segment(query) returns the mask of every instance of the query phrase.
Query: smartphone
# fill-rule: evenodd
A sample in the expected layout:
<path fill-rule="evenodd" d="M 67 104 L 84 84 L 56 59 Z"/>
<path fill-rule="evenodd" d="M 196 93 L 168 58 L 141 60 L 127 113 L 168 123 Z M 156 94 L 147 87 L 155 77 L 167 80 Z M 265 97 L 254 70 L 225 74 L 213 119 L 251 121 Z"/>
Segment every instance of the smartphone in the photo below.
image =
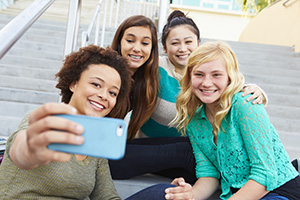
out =
<path fill-rule="evenodd" d="M 124 120 L 120 119 L 105 117 L 94 117 L 83 115 L 70 115 L 63 114 L 55 116 L 62 117 L 80 124 L 84 127 L 84 132 L 82 135 L 84 138 L 84 142 L 82 145 L 78 145 L 58 143 L 52 143 L 48 145 L 48 148 L 52 150 L 65 152 L 69 153 L 80 154 L 89 156 L 96 157 L 111 159 L 115 160 L 120 159 L 124 156 L 125 152 L 126 143 L 127 135 L 127 124 Z"/>

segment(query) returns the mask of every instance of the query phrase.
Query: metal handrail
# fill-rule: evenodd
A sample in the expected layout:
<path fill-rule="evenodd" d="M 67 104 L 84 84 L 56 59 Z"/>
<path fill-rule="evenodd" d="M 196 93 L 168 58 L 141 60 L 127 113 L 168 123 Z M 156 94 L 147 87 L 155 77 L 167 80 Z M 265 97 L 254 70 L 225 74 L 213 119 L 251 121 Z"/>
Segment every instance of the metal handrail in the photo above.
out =
<path fill-rule="evenodd" d="M 80 16 L 81 14 L 82 0 L 70 0 L 69 3 L 69 9 L 67 26 L 65 42 L 64 53 L 64 57 L 72 52 L 76 50 L 79 30 Z"/>
<path fill-rule="evenodd" d="M 20 38 L 31 26 L 48 8 L 55 0 L 36 0 L 28 7 L 24 10 L 6 25 L 6 26 L 1 29 L 0 34 L 0 60 L 7 52 Z"/>
<path fill-rule="evenodd" d="M 81 43 L 81 47 L 83 47 L 87 45 L 87 43 L 89 40 L 90 35 L 96 20 L 97 18 L 97 26 L 95 34 L 95 42 L 99 41 L 98 40 L 98 36 L 99 30 L 98 26 L 100 18 L 100 10 L 102 2 L 102 0 L 100 0 L 98 4 L 92 20 L 87 30 L 88 31 L 83 31 L 82 34 L 81 40 L 82 39 Z"/>
<path fill-rule="evenodd" d="M 290 2 L 290 0 L 286 0 L 283 4 L 284 7 L 287 7 L 293 4 L 294 3 L 296 2 L 294 1 L 295 2 Z M 287 4 L 290 3 L 289 5 Z"/>

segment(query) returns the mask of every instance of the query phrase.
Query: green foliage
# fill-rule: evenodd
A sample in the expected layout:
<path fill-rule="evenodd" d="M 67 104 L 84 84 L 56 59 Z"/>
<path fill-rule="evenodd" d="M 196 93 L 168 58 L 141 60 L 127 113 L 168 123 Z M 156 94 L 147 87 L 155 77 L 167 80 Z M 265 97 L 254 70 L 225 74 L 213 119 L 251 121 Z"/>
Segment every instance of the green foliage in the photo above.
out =
<path fill-rule="evenodd" d="M 236 0 L 239 2 L 241 2 L 242 1 L 243 5 L 243 10 L 249 13 L 250 14 L 256 14 L 258 13 L 263 9 L 276 1 L 278 0 Z"/>

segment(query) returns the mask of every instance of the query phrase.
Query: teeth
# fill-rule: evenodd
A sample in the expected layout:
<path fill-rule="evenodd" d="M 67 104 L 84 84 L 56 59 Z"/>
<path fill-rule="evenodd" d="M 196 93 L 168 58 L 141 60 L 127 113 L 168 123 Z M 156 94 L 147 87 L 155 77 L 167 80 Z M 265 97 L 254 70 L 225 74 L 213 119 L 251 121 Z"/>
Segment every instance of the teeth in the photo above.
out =
<path fill-rule="evenodd" d="M 201 90 L 205 93 L 214 93 L 214 91 L 209 91 Z"/>
<path fill-rule="evenodd" d="M 187 55 L 178 55 L 179 58 L 187 58 L 189 56 Z"/>
<path fill-rule="evenodd" d="M 141 59 L 143 57 L 141 56 L 128 55 L 131 57 L 135 59 Z"/>
<path fill-rule="evenodd" d="M 101 109 L 105 109 L 104 108 L 103 106 L 91 101 L 90 102 L 90 103 L 97 107 Z"/>

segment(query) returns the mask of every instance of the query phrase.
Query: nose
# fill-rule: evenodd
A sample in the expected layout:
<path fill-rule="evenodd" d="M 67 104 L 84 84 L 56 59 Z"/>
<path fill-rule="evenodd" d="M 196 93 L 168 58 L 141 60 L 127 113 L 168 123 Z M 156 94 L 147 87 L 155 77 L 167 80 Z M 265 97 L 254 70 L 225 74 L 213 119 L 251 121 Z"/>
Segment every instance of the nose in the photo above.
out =
<path fill-rule="evenodd" d="M 202 84 L 204 85 L 202 86 L 208 87 L 212 86 L 212 81 L 210 77 L 209 76 L 205 76 L 205 77 Z"/>
<path fill-rule="evenodd" d="M 100 90 L 98 93 L 98 96 L 101 100 L 106 101 L 107 99 L 107 94 L 104 90 Z"/>
<path fill-rule="evenodd" d="M 179 47 L 179 51 L 183 52 L 187 50 L 187 48 L 185 44 L 181 44 Z"/>
<path fill-rule="evenodd" d="M 134 44 L 133 51 L 138 52 L 141 50 L 140 44 L 137 42 Z"/>

